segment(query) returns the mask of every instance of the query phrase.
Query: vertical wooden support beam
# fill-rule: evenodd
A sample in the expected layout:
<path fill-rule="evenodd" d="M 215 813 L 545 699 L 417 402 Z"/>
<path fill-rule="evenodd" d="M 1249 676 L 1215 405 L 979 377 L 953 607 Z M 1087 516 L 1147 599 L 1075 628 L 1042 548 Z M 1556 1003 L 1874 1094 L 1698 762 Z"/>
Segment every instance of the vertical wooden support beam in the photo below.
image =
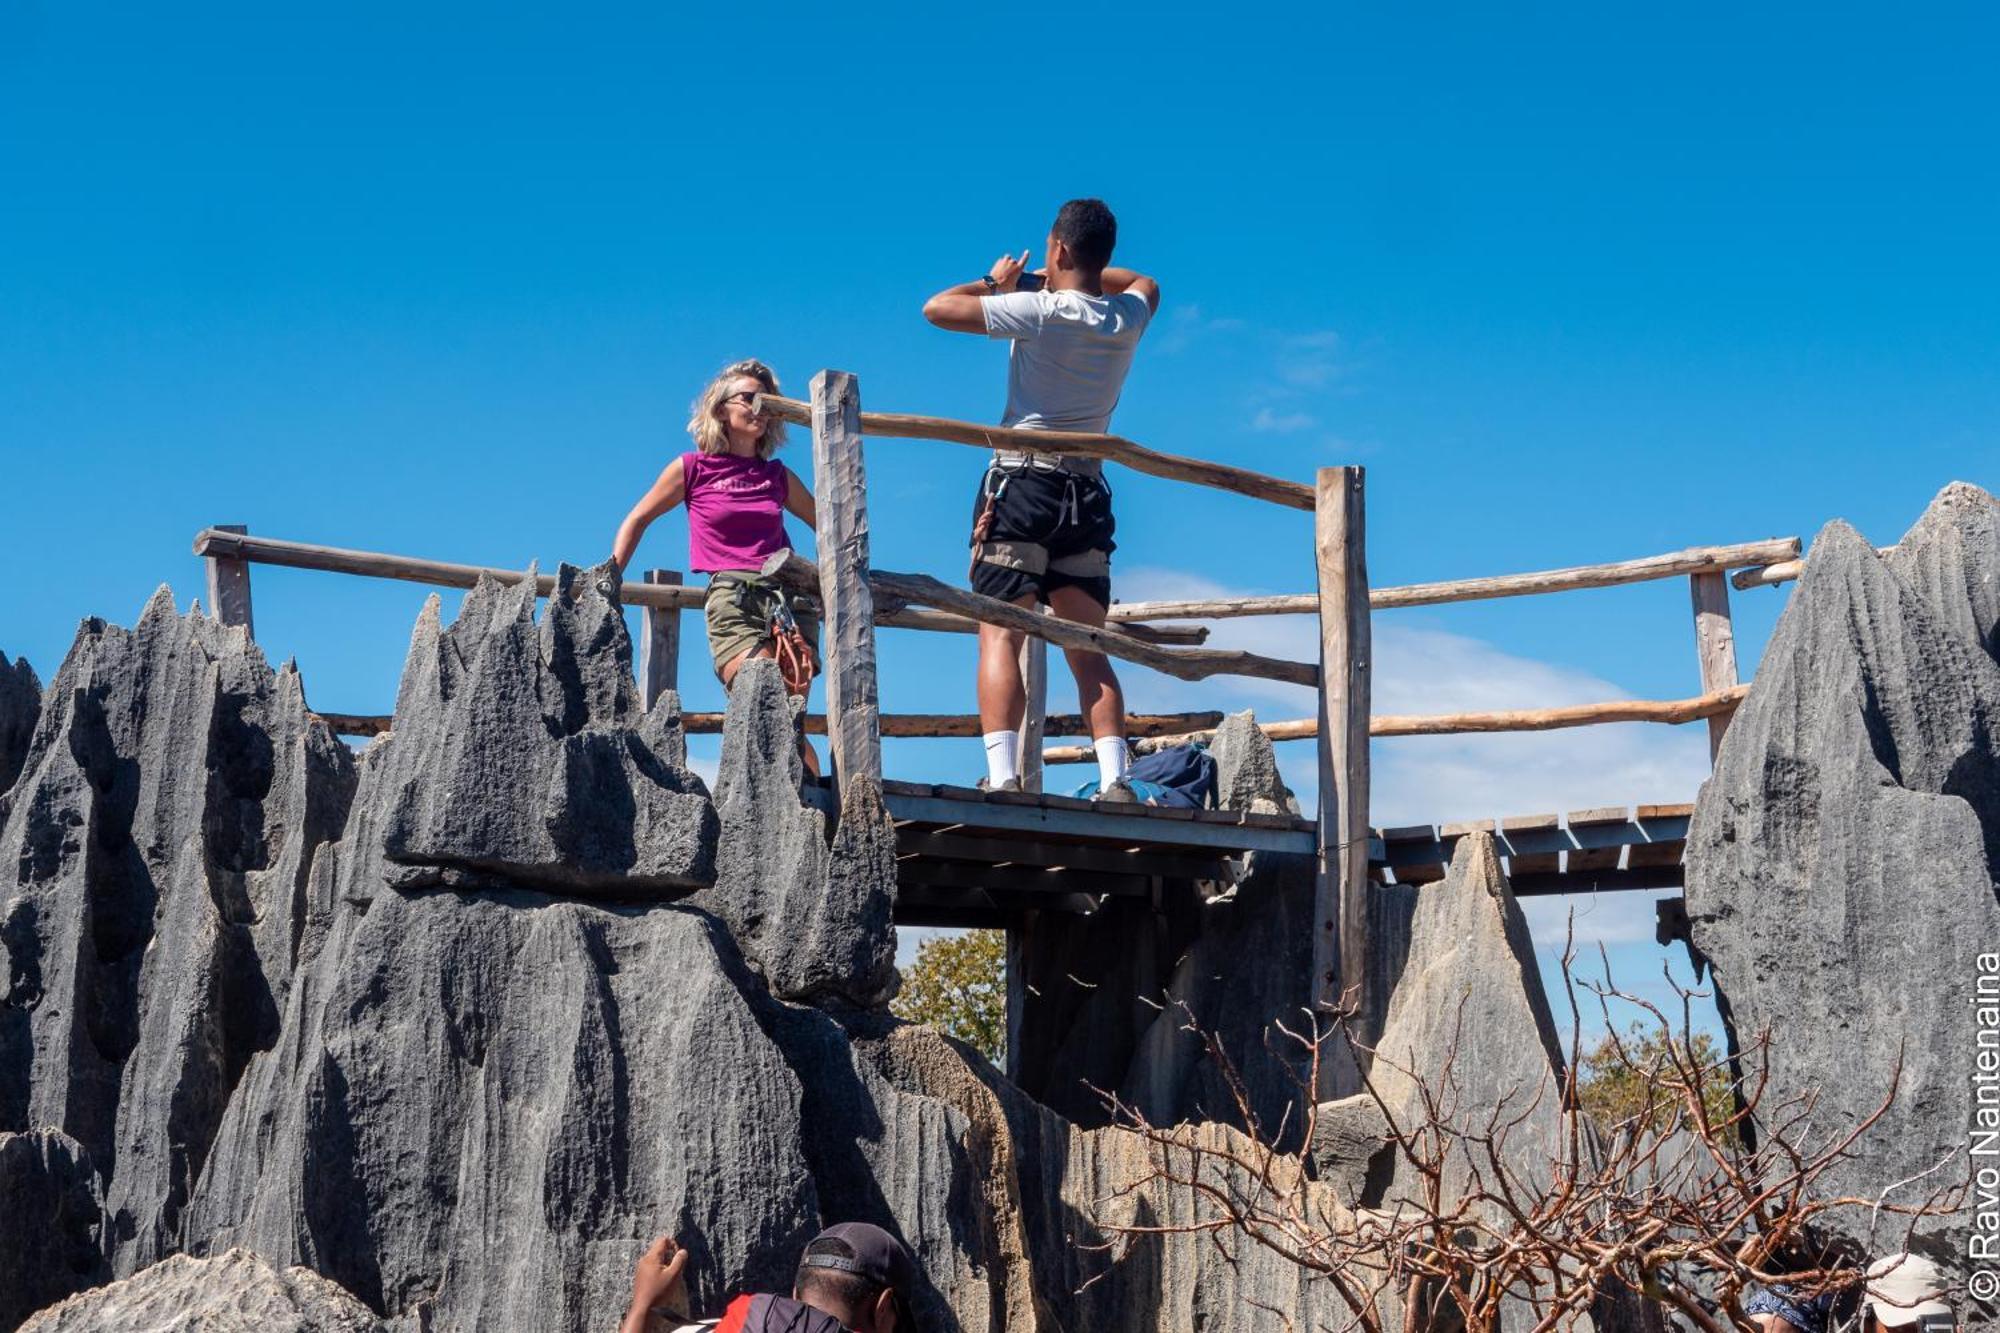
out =
<path fill-rule="evenodd" d="M 208 604 L 210 613 L 224 624 L 244 627 L 248 635 L 254 639 L 249 564 L 248 560 L 232 557 L 207 556 L 205 560 Z M 213 526 L 218 531 L 247 535 L 248 530 L 246 525 L 218 524 Z"/>
<path fill-rule="evenodd" d="M 812 379 L 811 392 L 817 535 L 822 606 L 829 753 L 843 798 L 857 778 L 879 783 L 882 775 L 873 599 L 868 580 L 870 548 L 857 378 L 846 372 L 823 370 Z"/>
<path fill-rule="evenodd" d="M 1690 581 L 1702 691 L 1706 695 L 1739 684 L 1727 578 L 1722 572 L 1691 574 Z M 1712 765 L 1716 757 L 1733 713 L 1733 709 L 1707 718 Z"/>
<path fill-rule="evenodd" d="M 1043 790 L 1044 779 L 1042 759 L 1047 708 L 1047 644 L 1045 640 L 1031 636 L 1024 639 L 1020 654 L 1020 665 L 1026 703 L 1019 734 L 1021 783 L 1024 792 L 1039 792 Z"/>
<path fill-rule="evenodd" d="M 1321 638 L 1318 746 L 1319 766 L 1318 859 L 1312 995 L 1318 1008 L 1334 1008 L 1344 1003 L 1362 1006 L 1360 1034 L 1368 1038 L 1368 833 L 1371 648 L 1368 585 L 1365 561 L 1364 470 L 1358 467 L 1320 468 L 1316 481 L 1315 540 Z"/>
<path fill-rule="evenodd" d="M 644 709 L 650 710 L 662 693 L 678 688 L 678 661 L 680 642 L 681 611 L 677 608 L 642 607 L 642 637 L 640 655 L 639 681 Z M 680 586 L 683 580 L 679 571 L 652 569 L 645 572 L 643 582 L 657 586 Z"/>

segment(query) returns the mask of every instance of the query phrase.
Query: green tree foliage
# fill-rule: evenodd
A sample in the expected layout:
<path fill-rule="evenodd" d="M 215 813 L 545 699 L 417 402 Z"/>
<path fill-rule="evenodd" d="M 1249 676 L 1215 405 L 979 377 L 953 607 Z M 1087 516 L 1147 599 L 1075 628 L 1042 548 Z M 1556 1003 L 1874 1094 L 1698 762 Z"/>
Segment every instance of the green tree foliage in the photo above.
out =
<path fill-rule="evenodd" d="M 1608 1032 L 1577 1061 L 1578 1102 L 1606 1128 L 1642 1119 L 1646 1125 L 1688 1124 L 1688 1110 L 1681 1089 L 1697 1078 L 1711 1124 L 1721 1126 L 1736 1113 L 1728 1065 L 1713 1035 L 1698 1032 L 1682 1043 L 1660 1027 L 1635 1021 L 1623 1036 Z"/>
<path fill-rule="evenodd" d="M 1003 1062 L 1005 1050 L 1005 936 L 1000 930 L 981 930 L 931 939 L 921 945 L 914 963 L 904 971 L 902 990 L 892 1004 L 892 1012 L 908 1022 L 928 1024 L 975 1047 L 997 1066 Z"/>

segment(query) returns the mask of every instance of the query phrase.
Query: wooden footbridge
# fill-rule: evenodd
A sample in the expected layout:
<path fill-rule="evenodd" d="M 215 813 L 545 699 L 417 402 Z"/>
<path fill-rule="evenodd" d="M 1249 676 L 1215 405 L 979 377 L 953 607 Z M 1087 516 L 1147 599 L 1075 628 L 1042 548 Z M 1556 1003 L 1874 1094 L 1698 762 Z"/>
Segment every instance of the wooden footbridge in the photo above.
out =
<path fill-rule="evenodd" d="M 1748 688 L 1737 681 L 1727 579 L 1742 588 L 1795 579 L 1802 565 L 1796 537 L 1696 548 L 1616 563 L 1398 587 L 1370 587 L 1366 573 L 1362 468 L 1320 468 L 1312 486 L 1155 451 L 1115 436 L 1009 430 L 935 418 L 862 412 L 854 376 L 826 370 L 814 378 L 810 403 L 765 395 L 761 410 L 812 428 L 819 564 L 782 552 L 766 568 L 817 603 L 823 617 L 826 713 L 807 717 L 808 730 L 827 736 L 834 779 L 808 785 L 808 797 L 834 812 L 853 781 L 878 781 L 899 831 L 899 921 L 915 924 L 1005 926 L 1036 912 L 1092 913 L 1109 897 L 1158 897 L 1169 883 L 1232 884 L 1250 854 L 1292 853 L 1317 859 L 1314 996 L 1326 1006 L 1363 980 L 1370 884 L 1420 884 L 1441 878 L 1457 840 L 1480 828 L 1495 833 L 1518 894 L 1677 889 L 1690 806 L 1668 805 L 1528 815 L 1483 823 L 1376 829 L 1368 821 L 1370 737 L 1534 730 L 1628 721 L 1707 722 L 1713 747 Z M 1101 628 L 1029 611 L 920 575 L 875 570 L 871 565 L 863 439 L 915 438 L 1107 459 L 1136 470 L 1313 513 L 1315 590 L 1279 596 L 1115 605 Z M 1416 716 L 1370 715 L 1371 611 L 1631 584 L 1684 577 L 1690 585 L 1701 693 L 1672 701 L 1619 700 L 1567 708 Z M 1316 716 L 1262 724 L 1274 742 L 1313 738 L 1319 750 L 1317 807 L 1308 815 L 1098 805 L 1041 791 L 1043 765 L 1088 760 L 1088 747 L 1047 746 L 1047 737 L 1080 735 L 1083 719 L 1045 714 L 1047 644 L 1108 654 L 1190 681 L 1231 673 L 1315 687 Z M 883 736 L 978 736 L 976 717 L 882 713 L 874 647 L 878 628 L 973 634 L 984 624 L 1020 631 L 1028 711 L 1022 728 L 1026 791 L 1006 794 L 898 781 L 882 773 Z M 219 525 L 197 534 L 193 550 L 207 561 L 209 607 L 224 621 L 252 628 L 249 566 L 263 563 L 464 588 L 483 576 L 512 584 L 524 573 L 278 540 Z M 701 608 L 706 590 L 654 569 L 623 591 L 644 617 L 638 678 L 648 707 L 677 681 L 681 613 Z M 1297 662 L 1206 646 L 1207 621 L 1258 615 L 1314 615 L 1320 628 L 1318 662 Z M 1138 752 L 1214 734 L 1218 712 L 1130 717 L 1127 728 Z M 385 717 L 325 714 L 338 731 L 369 735 L 390 725 Z M 719 732 L 721 715 L 692 713 L 683 718 L 689 733 Z M 1681 916 L 1663 904 L 1663 932 Z"/>

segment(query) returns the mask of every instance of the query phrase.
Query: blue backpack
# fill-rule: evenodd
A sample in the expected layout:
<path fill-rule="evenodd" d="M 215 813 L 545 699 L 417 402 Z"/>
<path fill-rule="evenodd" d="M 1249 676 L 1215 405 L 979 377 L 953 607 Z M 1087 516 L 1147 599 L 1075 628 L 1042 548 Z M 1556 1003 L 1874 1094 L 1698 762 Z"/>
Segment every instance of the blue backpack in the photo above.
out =
<path fill-rule="evenodd" d="M 1213 807 L 1217 785 L 1217 765 L 1200 742 L 1160 750 L 1133 761 L 1127 775 L 1137 793 L 1157 805 L 1201 809 Z M 1140 782 L 1159 789 L 1157 796 L 1141 791 Z"/>
<path fill-rule="evenodd" d="M 1217 785 L 1217 766 L 1200 742 L 1161 750 L 1133 761 L 1125 775 L 1135 794 L 1144 804 L 1200 809 L 1213 807 Z M 1096 795 L 1100 783 L 1093 779 L 1077 788 L 1074 794 L 1082 799 Z"/>

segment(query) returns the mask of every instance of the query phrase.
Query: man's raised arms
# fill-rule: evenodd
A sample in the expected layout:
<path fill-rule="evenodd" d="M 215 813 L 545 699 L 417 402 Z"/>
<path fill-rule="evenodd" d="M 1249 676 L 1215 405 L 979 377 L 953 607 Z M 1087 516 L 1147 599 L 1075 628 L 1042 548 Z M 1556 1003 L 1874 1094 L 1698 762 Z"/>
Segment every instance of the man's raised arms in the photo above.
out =
<path fill-rule="evenodd" d="M 1001 256 L 989 271 L 990 284 L 982 279 L 949 287 L 926 301 L 923 310 L 924 317 L 933 324 L 946 330 L 978 334 L 985 334 L 988 330 L 979 298 L 989 294 L 1012 292 L 1016 290 L 1029 253 L 1025 249 L 1017 259 L 1010 254 Z"/>
<path fill-rule="evenodd" d="M 1147 302 L 1150 311 L 1157 313 L 1160 303 L 1160 289 L 1157 281 L 1149 276 L 1124 268 L 1106 267 L 1101 274 L 1101 290 L 1106 297 L 1129 291 L 1139 296 Z"/>

